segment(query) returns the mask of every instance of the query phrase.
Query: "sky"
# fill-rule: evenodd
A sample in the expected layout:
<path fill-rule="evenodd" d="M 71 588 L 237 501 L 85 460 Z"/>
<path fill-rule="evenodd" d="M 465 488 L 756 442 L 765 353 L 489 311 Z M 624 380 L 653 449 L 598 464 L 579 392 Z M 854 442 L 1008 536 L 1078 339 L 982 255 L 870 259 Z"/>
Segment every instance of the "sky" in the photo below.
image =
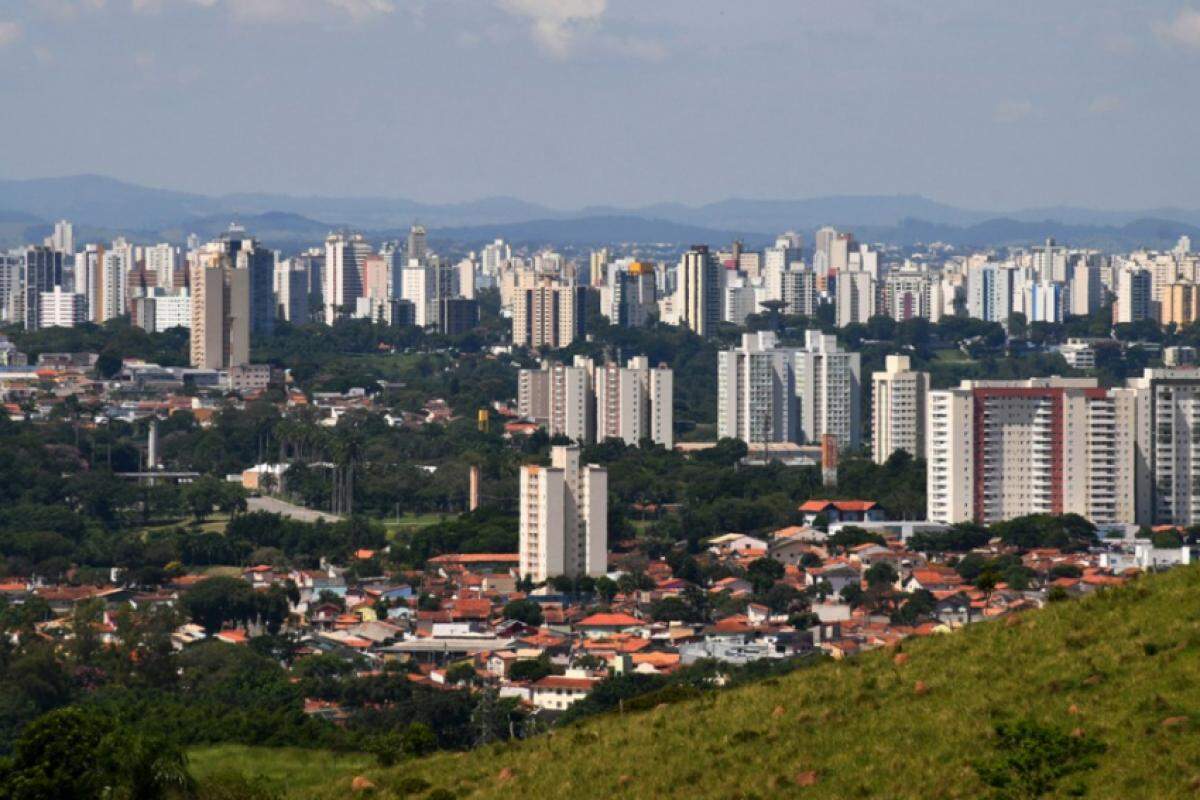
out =
<path fill-rule="evenodd" d="M 21 178 L 97 173 L 147 185 L 213 194 L 252 192 L 347 196 L 382 195 L 445 203 L 505 194 L 565 209 L 600 203 L 631 207 L 666 201 L 699 204 L 729 197 L 782 199 L 844 194 L 919 194 L 972 209 L 1001 210 L 1069 204 L 1108 210 L 1200 205 L 1200 4 L 1165 0 L 520 0 L 1 0 L 0 16 L 0 177 Z"/>

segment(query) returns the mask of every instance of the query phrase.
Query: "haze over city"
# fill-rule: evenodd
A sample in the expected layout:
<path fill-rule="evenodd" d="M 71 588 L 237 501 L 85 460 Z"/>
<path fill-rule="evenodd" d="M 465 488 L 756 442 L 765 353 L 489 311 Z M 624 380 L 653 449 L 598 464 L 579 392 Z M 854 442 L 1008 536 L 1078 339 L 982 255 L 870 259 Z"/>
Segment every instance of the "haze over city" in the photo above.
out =
<path fill-rule="evenodd" d="M 21 121 L 0 130 L 1 176 L 20 179 L 93 172 L 152 186 L 214 194 L 269 191 L 297 194 L 406 196 L 434 203 L 503 194 L 568 209 L 596 203 L 636 206 L 661 201 L 701 203 L 728 197 L 795 198 L 819 195 L 917 193 L 968 208 L 993 210 L 1068 204 L 1102 209 L 1189 205 L 1200 171 L 1192 143 L 1200 112 L 1193 101 L 1200 67 L 1200 10 L 1182 2 L 798 2 L 697 3 L 692 0 L 442 0 L 13 0 L 0 9 L 0 99 Z"/>

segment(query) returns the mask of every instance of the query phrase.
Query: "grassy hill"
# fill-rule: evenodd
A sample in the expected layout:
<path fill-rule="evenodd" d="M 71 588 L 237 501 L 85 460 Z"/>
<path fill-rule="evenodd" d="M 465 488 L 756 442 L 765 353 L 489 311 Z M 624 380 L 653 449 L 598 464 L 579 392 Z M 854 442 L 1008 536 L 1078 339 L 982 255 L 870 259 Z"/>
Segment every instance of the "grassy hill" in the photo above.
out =
<path fill-rule="evenodd" d="M 377 784 L 376 796 L 504 798 L 557 797 L 817 798 L 1140 797 L 1195 797 L 1200 790 L 1200 568 L 1187 568 L 1140 580 L 1127 587 L 941 637 L 904 643 L 902 654 L 877 650 L 851 662 L 826 664 L 752 686 L 641 712 L 606 717 L 522 743 L 436 756 L 384 770 L 359 759 L 320 761 L 304 752 L 221 748 L 195 752 L 192 767 L 199 777 L 238 769 L 292 778 L 277 785 L 291 798 L 345 798 L 354 775 L 365 775 Z"/>

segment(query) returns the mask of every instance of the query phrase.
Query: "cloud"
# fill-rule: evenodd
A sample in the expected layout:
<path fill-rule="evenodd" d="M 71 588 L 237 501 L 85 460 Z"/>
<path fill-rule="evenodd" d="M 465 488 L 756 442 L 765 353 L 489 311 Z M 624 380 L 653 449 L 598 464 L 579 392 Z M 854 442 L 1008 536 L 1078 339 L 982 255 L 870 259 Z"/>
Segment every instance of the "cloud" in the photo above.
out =
<path fill-rule="evenodd" d="M 1191 48 L 1200 49 L 1200 11 L 1190 8 L 1182 9 L 1173 20 L 1167 23 L 1157 23 L 1154 27 L 1156 34 L 1164 41 L 1170 44 Z"/>
<path fill-rule="evenodd" d="M 1093 99 L 1089 105 L 1088 109 L 1091 114 L 1106 114 L 1115 112 L 1121 109 L 1122 102 L 1121 98 L 1116 95 L 1102 95 Z"/>
<path fill-rule="evenodd" d="M 1019 122 L 1027 117 L 1032 113 L 1033 109 L 1032 103 L 1028 101 L 1006 101 L 996 105 L 993 111 L 993 118 L 996 122 L 1008 124 Z"/>
<path fill-rule="evenodd" d="M 23 30 L 19 23 L 12 21 L 0 21 L 0 48 L 5 47 L 15 42 L 21 37 Z"/>
<path fill-rule="evenodd" d="M 34 0 L 34 5 L 45 13 L 62 20 L 72 20 L 81 12 L 103 9 L 106 5 L 106 0 Z"/>
<path fill-rule="evenodd" d="M 565 59 L 571 54 L 581 34 L 596 29 L 606 10 L 608 0 L 499 0 L 499 7 L 509 14 L 528 19 L 531 25 L 530 33 L 535 43 L 554 58 Z"/>
<path fill-rule="evenodd" d="M 196 6 L 207 9 L 223 8 L 237 20 L 266 23 L 311 20 L 334 15 L 347 17 L 356 22 L 361 22 L 376 16 L 391 13 L 395 10 L 395 0 L 131 0 L 131 7 L 136 13 L 156 13 L 169 3 Z"/>

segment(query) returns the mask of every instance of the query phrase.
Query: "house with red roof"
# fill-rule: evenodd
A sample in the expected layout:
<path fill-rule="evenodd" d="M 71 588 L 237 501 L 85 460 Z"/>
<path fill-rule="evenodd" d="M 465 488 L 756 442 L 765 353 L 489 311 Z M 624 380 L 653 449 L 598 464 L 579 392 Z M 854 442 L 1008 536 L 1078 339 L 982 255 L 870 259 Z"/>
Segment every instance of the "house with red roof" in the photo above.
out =
<path fill-rule="evenodd" d="M 579 670 L 568 670 L 566 674 L 561 676 L 555 675 L 547 676 L 534 683 L 531 688 L 531 701 L 537 708 L 550 711 L 565 711 L 572 705 L 587 696 L 601 679 Z"/>
<path fill-rule="evenodd" d="M 826 523 L 882 521 L 887 517 L 884 511 L 875 501 L 857 500 L 835 500 L 813 499 L 798 506 L 806 526 L 813 526 L 819 517 L 823 517 Z"/>
<path fill-rule="evenodd" d="M 628 614 L 620 613 L 597 613 L 578 621 L 575 626 L 583 635 L 589 638 L 603 638 L 619 633 L 631 632 L 644 626 L 643 621 Z"/>

